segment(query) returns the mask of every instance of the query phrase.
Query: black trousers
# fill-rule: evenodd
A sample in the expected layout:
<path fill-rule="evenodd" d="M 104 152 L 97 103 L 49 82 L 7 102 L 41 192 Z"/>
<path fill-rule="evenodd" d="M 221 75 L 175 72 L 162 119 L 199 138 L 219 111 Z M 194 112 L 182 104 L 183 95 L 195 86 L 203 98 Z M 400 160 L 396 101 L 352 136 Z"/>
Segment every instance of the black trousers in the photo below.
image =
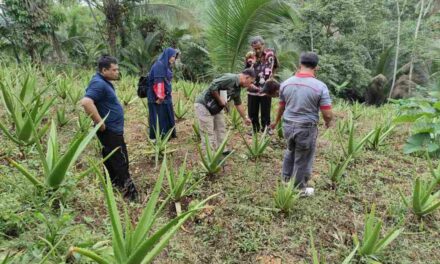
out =
<path fill-rule="evenodd" d="M 270 125 L 271 109 L 271 97 L 267 96 L 260 96 L 248 95 L 248 115 L 252 122 L 253 130 L 255 132 L 264 131 L 264 129 Z M 260 124 L 259 115 L 261 111 L 261 122 Z"/>
<path fill-rule="evenodd" d="M 109 174 L 112 184 L 122 189 L 125 197 L 131 198 L 135 198 L 137 192 L 134 184 L 130 176 L 129 171 L 129 162 L 127 148 L 124 139 L 123 135 L 119 135 L 107 130 L 103 132 L 98 131 L 97 134 L 98 138 L 103 146 L 102 151 L 102 156 L 105 157 L 112 152 L 115 148 L 120 147 L 109 159 L 104 162 L 104 164 Z"/>

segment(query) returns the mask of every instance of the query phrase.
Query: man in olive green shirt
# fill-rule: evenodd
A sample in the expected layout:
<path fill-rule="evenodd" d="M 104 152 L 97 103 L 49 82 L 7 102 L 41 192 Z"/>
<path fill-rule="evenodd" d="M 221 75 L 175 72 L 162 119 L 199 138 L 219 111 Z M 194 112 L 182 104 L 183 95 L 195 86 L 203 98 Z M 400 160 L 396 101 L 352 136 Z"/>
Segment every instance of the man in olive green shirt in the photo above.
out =
<path fill-rule="evenodd" d="M 247 116 L 241 101 L 240 94 L 240 87 L 247 88 L 251 86 L 255 79 L 255 73 L 253 69 L 246 69 L 239 74 L 235 74 L 227 73 L 214 80 L 207 89 L 202 92 L 197 98 L 195 102 L 195 112 L 198 119 L 202 135 L 208 135 L 209 143 L 213 149 L 216 149 L 224 139 L 226 132 L 226 128 L 224 116 L 222 110 L 227 107 L 228 101 L 233 100 L 235 106 L 246 125 L 250 125 L 251 121 Z M 226 99 L 220 96 L 221 91 L 226 91 L 227 97 Z M 205 141 L 202 137 L 202 149 L 206 150 Z"/>

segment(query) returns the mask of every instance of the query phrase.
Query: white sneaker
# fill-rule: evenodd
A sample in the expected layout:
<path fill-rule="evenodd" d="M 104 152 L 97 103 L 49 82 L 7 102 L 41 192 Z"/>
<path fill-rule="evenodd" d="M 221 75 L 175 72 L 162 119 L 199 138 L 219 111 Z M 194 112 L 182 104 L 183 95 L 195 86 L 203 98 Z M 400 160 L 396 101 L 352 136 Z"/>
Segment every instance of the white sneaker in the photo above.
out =
<path fill-rule="evenodd" d="M 300 193 L 300 197 L 309 197 L 314 195 L 314 188 L 310 187 L 306 187 L 306 188 L 301 189 Z"/>

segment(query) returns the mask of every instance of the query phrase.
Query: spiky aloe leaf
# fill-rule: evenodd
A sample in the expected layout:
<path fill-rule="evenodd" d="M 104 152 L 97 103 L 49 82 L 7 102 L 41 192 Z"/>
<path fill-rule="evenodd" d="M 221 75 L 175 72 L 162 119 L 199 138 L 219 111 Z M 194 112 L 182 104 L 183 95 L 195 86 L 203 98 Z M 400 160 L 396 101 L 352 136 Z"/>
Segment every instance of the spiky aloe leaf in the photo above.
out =
<path fill-rule="evenodd" d="M 83 248 L 77 247 L 71 247 L 69 251 L 72 253 L 74 252 L 87 257 L 95 261 L 96 263 L 101 264 L 111 264 L 111 262 L 100 256 L 94 252 Z"/>
<path fill-rule="evenodd" d="M 118 209 L 117 208 L 110 177 L 107 172 L 105 178 L 102 174 L 100 169 L 98 168 L 96 164 L 92 164 L 101 182 L 104 187 L 104 194 L 112 227 L 112 243 L 114 254 L 116 259 L 119 263 L 123 263 L 127 257 L 125 253 L 126 253 L 125 244 L 122 226 Z"/>
<path fill-rule="evenodd" d="M 90 131 L 87 135 L 80 132 L 78 139 L 73 142 L 69 147 L 65 154 L 57 161 L 50 173 L 46 178 L 47 182 L 50 187 L 56 187 L 60 185 L 64 180 L 68 170 L 76 161 L 87 146 L 106 119 L 106 116 L 103 120 L 92 129 Z"/>
<path fill-rule="evenodd" d="M 42 187 L 45 185 L 40 181 L 27 169 L 13 160 L 9 158 L 6 158 L 11 165 L 12 165 L 20 171 L 34 186 L 38 187 Z"/>

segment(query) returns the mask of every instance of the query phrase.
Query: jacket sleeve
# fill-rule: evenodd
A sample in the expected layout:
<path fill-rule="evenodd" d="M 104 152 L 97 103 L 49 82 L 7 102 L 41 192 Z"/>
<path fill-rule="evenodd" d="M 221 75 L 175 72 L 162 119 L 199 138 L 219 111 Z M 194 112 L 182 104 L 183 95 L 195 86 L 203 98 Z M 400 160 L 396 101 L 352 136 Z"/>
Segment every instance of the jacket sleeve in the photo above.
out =
<path fill-rule="evenodd" d="M 156 78 L 154 79 L 153 90 L 155 94 L 158 99 L 162 99 L 162 101 L 165 97 L 165 84 L 163 78 Z"/>

